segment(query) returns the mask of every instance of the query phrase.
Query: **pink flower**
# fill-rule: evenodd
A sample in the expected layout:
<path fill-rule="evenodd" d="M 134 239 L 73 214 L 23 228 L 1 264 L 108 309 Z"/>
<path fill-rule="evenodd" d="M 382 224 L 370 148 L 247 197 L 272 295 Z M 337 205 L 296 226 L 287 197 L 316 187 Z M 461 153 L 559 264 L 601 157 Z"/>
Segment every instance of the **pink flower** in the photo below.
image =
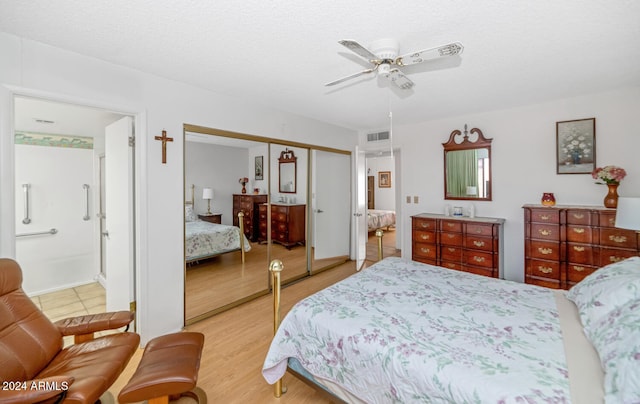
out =
<path fill-rule="evenodd" d="M 625 178 L 626 172 L 623 168 L 615 166 L 597 167 L 591 174 L 593 178 L 597 180 L 596 183 L 603 184 L 620 184 L 621 180 Z"/>

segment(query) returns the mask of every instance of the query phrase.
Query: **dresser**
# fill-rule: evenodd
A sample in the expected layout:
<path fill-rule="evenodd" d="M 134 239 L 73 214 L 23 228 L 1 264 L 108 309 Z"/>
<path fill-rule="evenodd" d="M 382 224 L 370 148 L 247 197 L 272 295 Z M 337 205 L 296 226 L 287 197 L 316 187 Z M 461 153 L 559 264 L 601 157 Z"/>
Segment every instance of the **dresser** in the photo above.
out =
<path fill-rule="evenodd" d="M 252 241 L 256 241 L 259 234 L 259 227 L 258 208 L 260 204 L 267 202 L 267 195 L 245 194 L 233 194 L 233 226 L 239 226 L 238 213 L 242 211 L 244 214 L 244 232 L 247 238 Z"/>
<path fill-rule="evenodd" d="M 638 254 L 638 240 L 636 232 L 632 230 L 619 229 L 614 226 L 616 210 L 594 206 L 555 205 L 551 207 L 532 204 L 523 206 L 525 227 L 525 282 L 551 288 L 568 289 L 580 281 L 600 267 Z"/>
<path fill-rule="evenodd" d="M 502 261 L 501 256 L 502 252 L 503 224 L 505 220 L 501 218 L 466 217 L 446 216 L 437 214 L 423 213 L 412 217 L 412 260 L 491 277 L 499 278 L 503 277 Z"/>
<path fill-rule="evenodd" d="M 302 204 L 277 204 L 271 204 L 271 238 L 273 242 L 278 243 L 289 249 L 296 245 L 304 245 L 306 238 L 305 223 L 306 205 Z M 268 204 L 263 204 L 259 206 L 259 241 L 267 241 L 267 223 L 268 218 L 267 214 Z"/>

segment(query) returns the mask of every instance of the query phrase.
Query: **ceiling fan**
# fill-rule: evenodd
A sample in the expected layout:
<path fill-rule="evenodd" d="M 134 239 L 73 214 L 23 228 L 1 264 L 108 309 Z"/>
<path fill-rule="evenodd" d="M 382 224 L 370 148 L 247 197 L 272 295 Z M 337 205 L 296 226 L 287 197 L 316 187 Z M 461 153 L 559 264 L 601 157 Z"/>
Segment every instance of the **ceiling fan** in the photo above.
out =
<path fill-rule="evenodd" d="M 362 57 L 374 66 L 370 68 L 362 71 L 336 80 L 325 84 L 325 86 L 332 86 L 363 75 L 376 72 L 389 80 L 394 84 L 401 89 L 407 90 L 412 88 L 414 84 L 400 69 L 401 67 L 420 63 L 430 60 L 457 55 L 463 52 L 463 47 L 461 43 L 456 42 L 398 56 L 399 43 L 393 39 L 381 39 L 371 45 L 371 50 L 364 47 L 354 40 L 342 40 L 338 42 L 351 51 Z"/>

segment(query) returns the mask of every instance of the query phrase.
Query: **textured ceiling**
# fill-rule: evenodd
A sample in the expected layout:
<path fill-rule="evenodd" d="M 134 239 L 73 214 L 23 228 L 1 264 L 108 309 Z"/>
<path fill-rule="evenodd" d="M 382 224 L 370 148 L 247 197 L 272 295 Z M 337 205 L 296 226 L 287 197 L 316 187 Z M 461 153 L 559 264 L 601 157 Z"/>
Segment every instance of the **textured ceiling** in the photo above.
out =
<path fill-rule="evenodd" d="M 491 0 L 407 0 L 399 2 L 362 0 L 318 1 L 256 0 L 232 1 L 116 0 L 102 1 L 70 0 L 0 0 L 0 30 L 100 59 L 277 108 L 354 129 L 364 130 L 385 128 L 391 109 L 395 125 L 535 103 L 640 84 L 640 1 L 632 0 Z M 363 70 L 367 64 L 336 42 L 341 39 L 353 39 L 366 46 L 380 38 L 396 38 L 400 43 L 400 54 L 458 41 L 465 46 L 462 56 L 405 67 L 404 71 L 416 85 L 409 91 L 399 91 L 381 78 L 370 76 L 327 88 L 324 83 Z"/>

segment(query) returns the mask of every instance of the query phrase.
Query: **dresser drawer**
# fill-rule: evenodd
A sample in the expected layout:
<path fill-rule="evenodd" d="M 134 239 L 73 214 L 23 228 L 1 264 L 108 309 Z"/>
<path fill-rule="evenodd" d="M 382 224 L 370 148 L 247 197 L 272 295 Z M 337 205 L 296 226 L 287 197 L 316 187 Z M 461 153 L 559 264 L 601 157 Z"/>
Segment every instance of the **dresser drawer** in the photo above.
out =
<path fill-rule="evenodd" d="M 494 268 L 494 255 L 491 253 L 476 251 L 465 250 L 464 255 L 464 261 L 469 265 L 491 268 Z"/>
<path fill-rule="evenodd" d="M 418 241 L 416 242 L 431 243 L 435 243 L 436 241 L 436 235 L 435 231 L 431 231 L 413 230 L 413 235 L 412 233 L 413 240 Z"/>
<path fill-rule="evenodd" d="M 272 211 L 272 225 L 276 222 L 281 222 L 286 223 L 287 221 L 288 216 L 286 212 L 284 212 Z"/>
<path fill-rule="evenodd" d="M 558 243 L 539 241 L 531 240 L 529 244 L 529 256 L 533 258 L 539 258 L 549 260 L 559 260 L 561 255 L 560 252 L 560 244 Z"/>
<path fill-rule="evenodd" d="M 466 269 L 460 261 L 456 262 L 446 261 L 442 261 L 440 265 L 443 267 L 454 270 L 463 271 Z"/>
<path fill-rule="evenodd" d="M 568 225 L 566 237 L 568 242 L 575 242 L 589 244 L 593 243 L 595 238 L 597 238 L 597 232 L 594 228 L 588 226 L 576 225 Z M 596 233 L 596 235 L 594 238 L 594 233 Z"/>
<path fill-rule="evenodd" d="M 567 215 L 566 220 L 568 224 L 585 225 L 589 226 L 590 225 L 596 225 L 597 218 L 592 217 L 592 212 L 585 210 L 571 209 L 567 209 Z"/>
<path fill-rule="evenodd" d="M 526 266 L 526 274 L 530 276 L 541 278 L 545 278 L 558 281 L 560 280 L 560 266 L 559 262 L 555 261 L 549 261 L 532 259 L 527 261 Z"/>
<path fill-rule="evenodd" d="M 414 217 L 413 219 L 412 217 L 413 225 L 413 229 L 426 230 L 436 230 L 436 221 L 435 219 L 423 218 L 418 218 Z"/>
<path fill-rule="evenodd" d="M 637 248 L 637 235 L 635 231 L 615 228 L 602 228 L 600 234 L 600 244 L 604 246 L 635 249 Z"/>
<path fill-rule="evenodd" d="M 530 221 L 538 223 L 554 223 L 556 224 L 560 222 L 560 214 L 559 210 L 553 209 L 545 209 L 541 208 L 539 209 L 533 208 L 530 209 L 531 215 Z"/>
<path fill-rule="evenodd" d="M 444 232 L 454 232 L 461 233 L 462 231 L 462 224 L 460 221 L 446 220 L 442 220 L 440 224 L 441 225 L 441 229 L 440 230 Z"/>
<path fill-rule="evenodd" d="M 489 224 L 484 224 L 468 223 L 466 226 L 466 231 L 467 237 L 472 236 L 493 236 L 493 225 Z"/>
<path fill-rule="evenodd" d="M 413 245 L 413 255 L 422 258 L 432 259 L 435 260 L 436 258 L 436 249 L 435 245 L 426 243 L 414 242 Z"/>
<path fill-rule="evenodd" d="M 567 266 L 567 277 L 569 282 L 573 283 L 577 283 L 583 280 L 587 276 L 594 272 L 598 268 L 594 266 L 581 265 L 569 263 Z"/>
<path fill-rule="evenodd" d="M 598 261 L 598 248 L 591 245 L 585 244 L 567 243 L 567 261 L 571 263 L 587 265 L 597 265 Z"/>
<path fill-rule="evenodd" d="M 599 225 L 602 227 L 615 227 L 615 219 L 616 213 L 615 209 L 610 211 L 603 211 L 599 212 Z"/>
<path fill-rule="evenodd" d="M 479 237 L 466 235 L 468 236 L 465 239 L 465 247 L 472 249 L 488 251 L 493 251 L 497 249 L 498 240 L 493 238 L 485 237 Z"/>
<path fill-rule="evenodd" d="M 445 260 L 458 262 L 462 260 L 462 248 L 451 246 L 442 246 L 440 250 L 441 252 L 440 256 L 442 260 Z"/>
<path fill-rule="evenodd" d="M 618 262 L 627 258 L 636 256 L 638 255 L 637 251 L 633 250 L 627 250 L 603 247 L 600 251 L 600 259 L 599 266 L 601 267 L 613 263 Z"/>
<path fill-rule="evenodd" d="M 440 243 L 446 245 L 461 246 L 462 244 L 462 240 L 463 238 L 462 233 L 454 233 L 442 232 L 440 236 Z"/>
<path fill-rule="evenodd" d="M 560 241 L 560 226 L 556 224 L 534 223 L 529 224 L 530 228 L 530 237 L 534 239 Z"/>

